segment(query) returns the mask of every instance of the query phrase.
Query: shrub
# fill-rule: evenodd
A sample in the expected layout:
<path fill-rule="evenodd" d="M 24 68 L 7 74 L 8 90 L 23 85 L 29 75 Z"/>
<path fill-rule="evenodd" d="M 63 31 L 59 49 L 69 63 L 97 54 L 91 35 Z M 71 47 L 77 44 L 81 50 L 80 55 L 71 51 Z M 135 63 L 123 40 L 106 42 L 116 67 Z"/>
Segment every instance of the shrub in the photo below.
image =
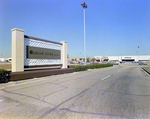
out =
<path fill-rule="evenodd" d="M 85 66 L 89 69 L 94 69 L 94 65 L 90 64 Z"/>
<path fill-rule="evenodd" d="M 84 66 L 86 65 L 71 65 L 67 66 L 70 68 L 74 68 L 75 73 L 76 72 L 81 71 L 86 71 L 88 69 L 100 68 L 113 66 L 113 64 L 109 64 L 111 63 L 107 64 L 91 64 Z"/>
<path fill-rule="evenodd" d="M 69 68 L 74 68 L 75 73 L 76 72 L 81 71 L 86 71 L 87 69 L 87 67 L 83 65 L 69 65 Z"/>
<path fill-rule="evenodd" d="M 7 71 L 3 69 L 0 69 L 0 83 L 4 83 L 8 82 L 7 73 Z"/>

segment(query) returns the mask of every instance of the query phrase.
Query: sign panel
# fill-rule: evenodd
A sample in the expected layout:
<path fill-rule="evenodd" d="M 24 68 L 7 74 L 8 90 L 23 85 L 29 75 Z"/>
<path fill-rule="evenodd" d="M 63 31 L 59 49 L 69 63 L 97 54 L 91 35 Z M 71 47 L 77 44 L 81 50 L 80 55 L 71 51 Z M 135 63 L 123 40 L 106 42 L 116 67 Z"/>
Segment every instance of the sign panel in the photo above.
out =
<path fill-rule="evenodd" d="M 27 50 L 26 49 L 27 53 L 25 54 L 27 54 L 26 58 L 31 59 L 61 59 L 61 51 L 60 50 L 50 49 L 36 47 L 30 46 L 26 46 Z"/>

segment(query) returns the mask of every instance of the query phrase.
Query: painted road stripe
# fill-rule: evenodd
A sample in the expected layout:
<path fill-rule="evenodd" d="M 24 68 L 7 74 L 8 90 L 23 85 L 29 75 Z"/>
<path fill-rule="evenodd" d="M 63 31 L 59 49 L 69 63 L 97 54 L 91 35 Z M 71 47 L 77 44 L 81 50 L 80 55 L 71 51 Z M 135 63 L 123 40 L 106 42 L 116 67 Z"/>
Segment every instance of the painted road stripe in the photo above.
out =
<path fill-rule="evenodd" d="M 3 99 L 1 100 L 0 101 L 1 102 L 5 100 Z"/>
<path fill-rule="evenodd" d="M 101 80 L 107 79 L 107 78 L 111 76 L 109 75 L 105 77 Z"/>

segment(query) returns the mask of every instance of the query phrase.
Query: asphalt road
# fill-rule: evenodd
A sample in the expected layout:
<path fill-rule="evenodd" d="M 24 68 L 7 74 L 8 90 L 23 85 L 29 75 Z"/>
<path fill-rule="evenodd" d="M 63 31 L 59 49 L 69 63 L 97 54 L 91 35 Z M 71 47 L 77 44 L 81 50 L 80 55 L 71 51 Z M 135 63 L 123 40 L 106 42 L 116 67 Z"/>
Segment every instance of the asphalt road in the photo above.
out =
<path fill-rule="evenodd" d="M 0 84 L 0 118 L 9 119 L 25 119 L 29 118 L 34 119 L 150 119 L 150 76 L 143 71 L 140 66 L 131 64 L 123 64 L 121 65 L 107 68 L 99 69 L 94 69 L 86 71 L 45 77 L 37 78 L 26 80 L 10 82 L 6 84 Z"/>

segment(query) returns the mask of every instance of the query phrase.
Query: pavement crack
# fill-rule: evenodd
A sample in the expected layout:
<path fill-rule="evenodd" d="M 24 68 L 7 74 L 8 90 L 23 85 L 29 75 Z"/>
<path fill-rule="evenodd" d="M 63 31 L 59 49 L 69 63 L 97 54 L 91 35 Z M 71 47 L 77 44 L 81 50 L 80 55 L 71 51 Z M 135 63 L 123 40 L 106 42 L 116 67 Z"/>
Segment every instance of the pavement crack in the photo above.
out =
<path fill-rule="evenodd" d="M 30 98 L 43 102 L 47 104 L 49 104 L 53 106 L 57 106 L 55 105 L 54 105 L 51 103 L 45 101 L 38 98 L 33 97 L 28 95 L 17 93 L 11 91 L 7 91 L 3 89 L 1 90 L 5 92 L 5 93 L 17 95 L 23 96 L 29 98 Z"/>
<path fill-rule="evenodd" d="M 74 96 L 64 101 L 53 108 L 52 108 L 44 113 L 44 114 L 39 117 L 38 119 L 42 119 L 43 118 L 47 115 L 59 108 L 60 106 L 69 101 L 73 99 L 74 98 L 75 98 L 89 90 L 90 89 L 85 89 L 85 90 Z"/>
<path fill-rule="evenodd" d="M 48 82 L 35 85 L 36 84 L 29 86 L 25 86 L 25 87 L 14 90 L 10 90 L 12 91 L 16 91 L 28 88 L 31 88 L 36 86 L 43 85 L 50 83 L 51 86 L 53 82 L 56 82 L 54 81 L 52 82 Z M 28 83 L 22 83 L 24 84 L 20 83 L 18 85 L 18 83 L 14 85 L 11 86 L 15 86 L 24 85 Z M 10 87 L 5 87 L 8 88 Z M 31 83 L 32 83 L 32 82 L 31 81 Z"/>
<path fill-rule="evenodd" d="M 67 88 L 67 87 L 57 83 L 51 83 L 61 87 Z"/>
<path fill-rule="evenodd" d="M 49 96 L 55 93 L 63 91 L 67 89 L 67 86 L 66 88 L 59 90 L 56 91 L 51 93 L 41 97 L 43 97 L 43 101 L 47 96 Z"/>
<path fill-rule="evenodd" d="M 8 100 L 16 103 L 23 104 L 17 100 L 13 99 L 9 97 L 7 97 L 3 95 L 1 96 L 3 96 L 5 100 Z"/>
<path fill-rule="evenodd" d="M 116 84 L 116 82 L 120 79 L 118 78 L 108 89 L 108 90 Z M 101 94 L 103 95 L 107 92 L 109 91 L 105 91 L 105 92 Z"/>
<path fill-rule="evenodd" d="M 107 113 L 101 113 L 103 112 L 99 113 L 91 112 L 79 111 L 71 110 L 67 108 L 63 108 L 59 110 L 62 110 L 74 113 L 87 114 L 96 115 L 109 116 L 113 116 L 118 117 L 127 118 L 129 117 L 122 115 L 118 115 L 112 114 L 105 112 Z"/>
<path fill-rule="evenodd" d="M 138 96 L 142 96 L 146 97 L 150 96 L 150 95 L 145 95 L 133 94 L 120 92 L 114 91 L 102 90 L 99 91 L 106 91 L 103 93 L 107 92 L 111 92 L 118 93 L 126 95 L 131 95 Z"/>

